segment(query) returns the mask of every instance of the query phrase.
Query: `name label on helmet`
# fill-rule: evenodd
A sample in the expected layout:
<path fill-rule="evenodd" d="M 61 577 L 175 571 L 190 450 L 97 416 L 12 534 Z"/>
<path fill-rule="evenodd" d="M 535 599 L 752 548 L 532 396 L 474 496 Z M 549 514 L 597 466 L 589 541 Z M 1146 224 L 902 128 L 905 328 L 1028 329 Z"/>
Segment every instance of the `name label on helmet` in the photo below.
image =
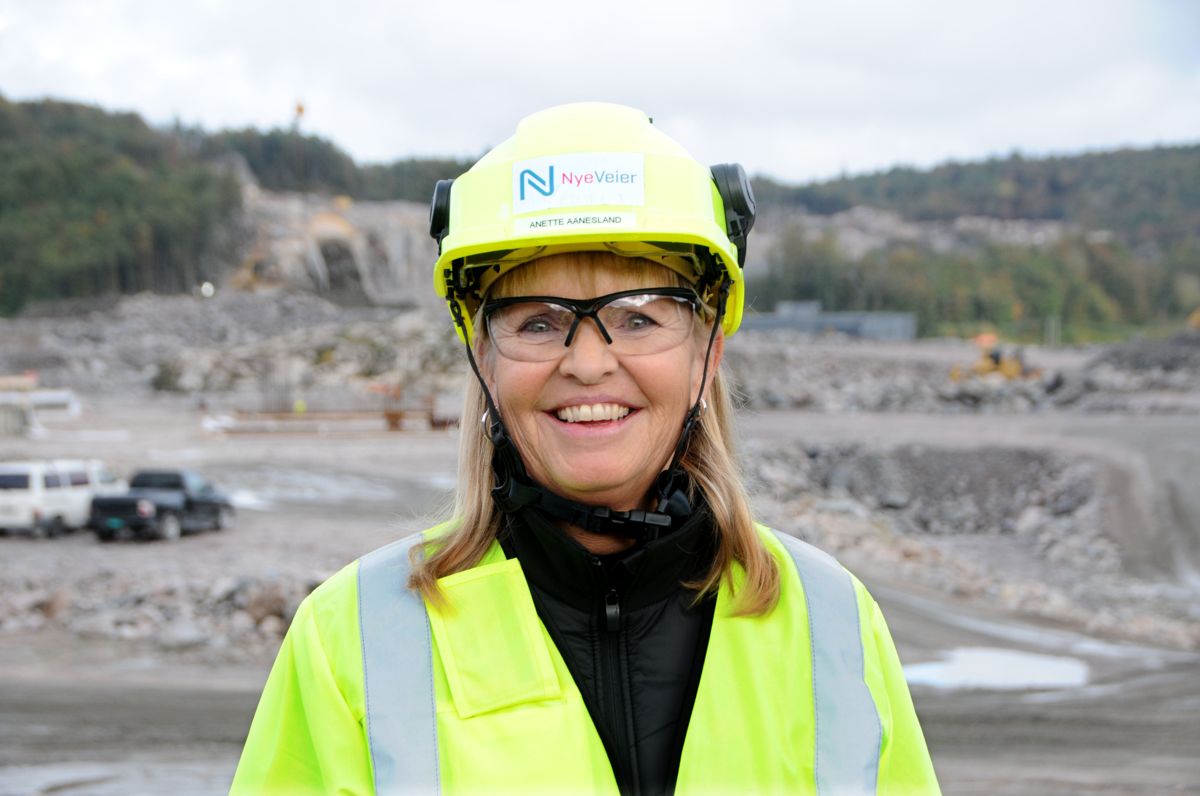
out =
<path fill-rule="evenodd" d="M 574 153 L 515 162 L 513 166 L 513 213 L 518 214 L 549 209 L 604 205 L 639 206 L 644 205 L 644 156 L 639 153 Z"/>
<path fill-rule="evenodd" d="M 565 213 L 534 216 L 514 220 L 514 231 L 519 232 L 566 232 L 592 228 L 623 229 L 635 228 L 636 217 L 635 213 L 610 212 L 606 213 Z"/>

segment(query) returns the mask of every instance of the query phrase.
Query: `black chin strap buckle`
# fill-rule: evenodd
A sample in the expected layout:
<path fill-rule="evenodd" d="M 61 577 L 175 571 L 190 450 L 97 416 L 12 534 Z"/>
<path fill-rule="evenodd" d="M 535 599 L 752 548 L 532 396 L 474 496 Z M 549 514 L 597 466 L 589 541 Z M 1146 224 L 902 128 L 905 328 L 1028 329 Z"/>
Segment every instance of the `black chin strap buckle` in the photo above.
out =
<path fill-rule="evenodd" d="M 504 513 L 511 513 L 519 511 L 538 502 L 538 490 L 530 485 L 522 483 L 510 474 L 494 486 L 491 492 L 495 503 Z"/>
<path fill-rule="evenodd" d="M 651 541 L 672 528 L 674 524 L 674 518 L 664 513 L 640 510 L 617 511 L 604 507 L 594 507 L 586 513 L 586 522 L 576 523 L 593 533 L 626 537 L 641 541 Z"/>

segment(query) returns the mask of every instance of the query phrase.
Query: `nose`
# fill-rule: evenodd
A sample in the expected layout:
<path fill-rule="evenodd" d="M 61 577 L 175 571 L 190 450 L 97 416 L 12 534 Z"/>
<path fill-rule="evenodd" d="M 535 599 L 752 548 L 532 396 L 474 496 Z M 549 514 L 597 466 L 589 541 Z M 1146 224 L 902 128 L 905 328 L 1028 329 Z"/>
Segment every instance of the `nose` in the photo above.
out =
<path fill-rule="evenodd" d="M 584 318 L 578 325 L 571 344 L 560 361 L 558 370 L 563 375 L 574 378 L 585 384 L 595 384 L 616 370 L 618 362 L 610 346 L 605 340 L 594 319 Z"/>

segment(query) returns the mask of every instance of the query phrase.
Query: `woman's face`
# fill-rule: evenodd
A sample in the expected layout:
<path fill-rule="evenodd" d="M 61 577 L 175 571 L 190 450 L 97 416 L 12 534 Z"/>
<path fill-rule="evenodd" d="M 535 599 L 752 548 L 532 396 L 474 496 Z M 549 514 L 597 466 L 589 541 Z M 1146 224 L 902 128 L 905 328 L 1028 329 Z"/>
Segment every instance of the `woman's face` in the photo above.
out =
<path fill-rule="evenodd" d="M 531 477 L 555 493 L 574 500 L 624 510 L 644 507 L 644 500 L 658 474 L 667 466 L 680 434 L 684 417 L 698 396 L 708 332 L 701 324 L 678 345 L 656 354 L 615 355 L 591 319 L 581 320 L 570 347 L 563 347 L 561 357 L 549 361 L 529 362 L 507 358 L 492 346 L 483 357 L 485 378 Z M 670 270 L 655 265 L 651 276 L 621 263 L 582 266 L 567 256 L 550 256 L 521 268 L 519 294 L 585 299 L 634 288 L 676 286 L 677 280 Z M 581 421 L 579 407 L 598 405 L 607 416 L 626 414 L 617 420 Z M 713 347 L 710 378 L 722 355 L 723 339 L 719 334 Z"/>

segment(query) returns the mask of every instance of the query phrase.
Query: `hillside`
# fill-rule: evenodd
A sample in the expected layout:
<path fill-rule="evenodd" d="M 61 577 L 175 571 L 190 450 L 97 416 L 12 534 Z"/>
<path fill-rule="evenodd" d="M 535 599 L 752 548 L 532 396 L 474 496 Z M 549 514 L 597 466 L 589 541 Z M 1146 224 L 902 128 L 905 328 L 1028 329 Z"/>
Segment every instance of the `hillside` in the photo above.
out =
<path fill-rule="evenodd" d="M 143 291 L 178 292 L 217 275 L 221 265 L 213 258 L 218 228 L 238 207 L 240 196 L 235 179 L 196 156 L 194 136 L 156 131 L 135 114 L 109 113 L 93 107 L 52 101 L 13 104 L 0 97 L 0 314 L 11 314 L 33 300 L 60 299 Z"/>
<path fill-rule="evenodd" d="M 1036 159 L 1014 156 L 970 164 L 950 163 L 925 171 L 908 168 L 799 186 L 757 177 L 760 212 L 747 270 L 752 308 L 763 310 L 784 299 L 816 299 L 832 310 L 898 310 L 918 313 L 921 334 L 963 333 L 987 324 L 1033 340 L 1051 320 L 1066 340 L 1122 336 L 1151 324 L 1175 324 L 1200 305 L 1200 144 Z M 358 164 L 333 142 L 293 131 L 154 129 L 137 116 L 55 101 L 11 103 L 0 98 L 0 314 L 13 315 L 30 303 L 151 291 L 169 293 L 191 290 L 202 280 L 218 281 L 255 259 L 263 241 L 287 233 L 239 210 L 242 197 L 231 160 L 243 160 L 261 190 L 286 208 L 296 193 L 350 197 L 356 209 L 386 214 L 385 201 L 426 202 L 435 180 L 460 175 L 469 161 L 411 158 L 384 164 Z M 401 218 L 391 261 L 398 273 L 424 269 L 423 249 L 409 240 L 425 239 L 423 221 Z M 288 223 L 301 231 L 314 221 L 302 213 Z M 387 241 L 364 236 L 368 255 Z M 313 241 L 283 241 L 299 251 Z"/>
<path fill-rule="evenodd" d="M 1182 318 L 1200 307 L 1200 144 L 1037 159 L 1016 156 L 972 164 L 949 163 L 924 171 L 907 168 L 801 186 L 787 186 L 762 177 L 755 180 L 756 193 L 768 216 L 758 267 L 751 272 L 748 292 L 759 309 L 771 309 L 778 300 L 817 300 L 836 310 L 885 310 L 914 312 L 921 335 L 973 333 L 983 327 L 995 327 L 1008 336 L 1033 341 L 1043 340 L 1049 327 L 1057 330 L 1051 339 L 1074 341 L 1121 338 L 1151 325 L 1178 328 Z"/>
<path fill-rule="evenodd" d="M 1162 248 L 1200 237 L 1200 144 L 1027 159 L 1018 154 L 979 163 L 947 163 L 929 170 L 898 167 L 887 171 L 800 186 L 786 186 L 765 177 L 756 179 L 755 187 L 759 200 L 770 204 L 802 207 L 816 214 L 832 214 L 859 204 L 896 211 L 907 219 L 918 221 L 949 220 L 960 216 L 1067 221 L 1088 229 L 1114 231 L 1126 245 L 1149 245 Z"/>
<path fill-rule="evenodd" d="M 279 129 L 262 132 L 248 127 L 241 130 L 220 132 L 207 137 L 204 146 L 206 152 L 217 157 L 234 151 L 244 159 L 260 185 L 268 190 L 295 192 L 321 192 L 372 201 L 403 200 L 427 203 L 437 180 L 453 178 L 470 168 L 473 161 L 415 158 L 404 159 L 385 164 L 358 164 L 335 144 L 322 138 Z"/>

